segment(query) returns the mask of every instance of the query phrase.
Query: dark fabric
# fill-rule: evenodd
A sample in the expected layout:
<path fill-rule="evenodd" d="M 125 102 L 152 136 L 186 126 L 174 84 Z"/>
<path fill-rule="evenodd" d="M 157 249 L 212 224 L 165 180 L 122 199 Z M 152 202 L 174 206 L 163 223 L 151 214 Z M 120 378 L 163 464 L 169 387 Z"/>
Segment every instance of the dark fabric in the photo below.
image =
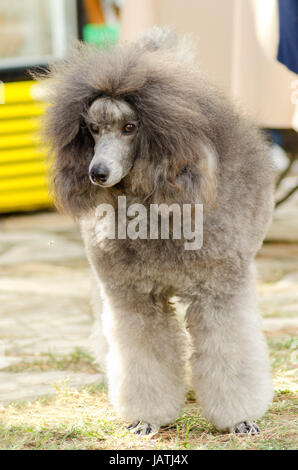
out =
<path fill-rule="evenodd" d="M 278 60 L 286 66 L 290 70 L 298 74 L 298 0 L 278 0 L 279 12 L 279 25 L 280 37 L 278 51 Z"/>

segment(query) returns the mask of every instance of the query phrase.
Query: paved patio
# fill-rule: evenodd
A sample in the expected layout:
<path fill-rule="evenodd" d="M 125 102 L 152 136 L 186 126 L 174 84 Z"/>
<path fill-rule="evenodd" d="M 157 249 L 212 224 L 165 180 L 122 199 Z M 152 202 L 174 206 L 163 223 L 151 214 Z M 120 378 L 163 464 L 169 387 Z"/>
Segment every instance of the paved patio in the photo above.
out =
<path fill-rule="evenodd" d="M 89 302 L 89 269 L 86 261 L 78 227 L 69 218 L 52 211 L 33 214 L 0 218 L 0 405 L 15 400 L 30 400 L 37 396 L 54 392 L 54 385 L 64 383 L 67 378 L 67 387 L 78 387 L 89 383 L 100 382 L 103 377 L 98 373 L 79 372 L 59 370 L 52 370 L 40 372 L 10 372 L 7 367 L 23 361 L 35 361 L 46 353 L 57 355 L 66 355 L 72 353 L 76 347 L 91 353 L 90 335 L 92 324 L 92 313 Z M 268 334 L 298 334 L 298 196 L 276 210 L 274 223 L 269 231 L 268 238 L 276 243 L 265 244 L 257 260 L 259 278 L 258 285 L 261 310 L 264 316 L 263 327 Z"/>

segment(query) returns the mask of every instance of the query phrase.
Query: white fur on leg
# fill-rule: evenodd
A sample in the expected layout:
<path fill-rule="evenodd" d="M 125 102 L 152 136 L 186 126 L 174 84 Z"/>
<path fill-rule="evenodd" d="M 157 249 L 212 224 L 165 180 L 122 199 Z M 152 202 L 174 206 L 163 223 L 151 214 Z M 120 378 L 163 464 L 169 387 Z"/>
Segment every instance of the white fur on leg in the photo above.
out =
<path fill-rule="evenodd" d="M 100 368 L 100 370 L 106 378 L 106 358 L 108 351 L 108 343 L 103 330 L 102 317 L 102 301 L 100 291 L 99 284 L 94 275 L 92 278 L 91 301 L 93 309 L 94 315 L 94 320 L 91 338 L 93 349 L 95 355 L 96 361 Z"/>
<path fill-rule="evenodd" d="M 154 312 L 150 311 L 152 307 L 145 304 L 137 306 L 144 311 L 140 313 L 131 308 L 126 311 L 126 306 L 121 302 L 119 307 L 110 308 L 109 304 L 105 301 L 104 312 L 104 317 L 105 328 L 108 332 L 109 350 L 107 358 L 107 368 L 110 400 L 121 417 L 131 422 L 141 422 L 150 423 L 151 429 L 156 429 L 161 425 L 168 424 L 176 419 L 184 403 L 185 397 L 183 348 L 184 340 L 178 321 L 172 315 L 168 315 L 164 312 Z"/>
<path fill-rule="evenodd" d="M 194 351 L 192 358 L 192 366 L 194 387 L 199 401 L 207 418 L 220 430 L 230 430 L 238 423 L 255 419 L 262 416 L 266 411 L 272 399 L 272 387 L 267 347 L 261 330 L 254 300 L 254 293 L 248 284 L 244 287 L 238 286 L 238 290 L 233 296 L 229 291 L 227 295 L 218 296 L 206 295 L 200 298 L 189 307 L 187 315 L 189 330 L 192 336 Z"/>

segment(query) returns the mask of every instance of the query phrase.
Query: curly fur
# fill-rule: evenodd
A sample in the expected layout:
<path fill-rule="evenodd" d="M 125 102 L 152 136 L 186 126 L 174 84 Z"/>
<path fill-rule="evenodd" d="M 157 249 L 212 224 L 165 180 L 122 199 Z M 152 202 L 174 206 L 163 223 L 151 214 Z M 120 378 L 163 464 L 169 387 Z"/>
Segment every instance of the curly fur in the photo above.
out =
<path fill-rule="evenodd" d="M 80 219 L 87 254 L 96 278 L 95 296 L 101 296 L 104 337 L 108 341 L 107 370 L 111 401 L 122 417 L 135 422 L 142 421 L 157 425 L 167 424 L 176 418 L 184 401 L 185 337 L 169 301 L 174 294 L 187 303 L 186 325 L 192 341 L 192 365 L 193 383 L 204 413 L 220 429 L 231 429 L 240 422 L 259 417 L 265 412 L 272 396 L 271 384 L 266 346 L 258 322 L 252 261 L 264 238 L 271 216 L 273 205 L 273 169 L 269 159 L 267 145 L 253 125 L 236 111 L 224 96 L 202 76 L 188 42 L 168 30 L 153 29 L 133 43 L 102 50 L 80 45 L 66 62 L 52 67 L 50 74 L 52 84 L 50 98 L 51 105 L 46 114 L 46 137 L 54 155 L 53 184 L 59 206 Z M 199 251 L 184 251 L 183 240 L 107 240 L 99 245 L 96 238 L 94 210 L 100 202 L 111 202 L 117 210 L 116 195 L 126 195 L 130 202 L 204 203 L 204 245 Z M 94 142 L 83 119 L 91 104 L 101 96 L 126 101 L 134 110 L 140 123 L 133 147 L 133 167 L 120 183 L 110 189 L 92 185 L 87 170 L 93 155 Z"/>

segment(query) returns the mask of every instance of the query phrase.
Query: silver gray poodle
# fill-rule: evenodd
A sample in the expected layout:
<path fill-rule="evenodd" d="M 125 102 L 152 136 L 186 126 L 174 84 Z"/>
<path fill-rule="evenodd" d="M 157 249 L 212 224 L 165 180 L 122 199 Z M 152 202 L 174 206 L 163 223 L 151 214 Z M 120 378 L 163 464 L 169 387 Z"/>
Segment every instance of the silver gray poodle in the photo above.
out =
<path fill-rule="evenodd" d="M 154 28 L 133 43 L 114 46 L 104 50 L 79 45 L 69 59 L 51 68 L 50 75 L 50 104 L 45 117 L 46 138 L 54 156 L 52 178 L 58 206 L 80 221 L 87 254 L 95 279 L 93 290 L 95 308 L 101 312 L 102 340 L 98 339 L 98 354 L 105 360 L 110 400 L 121 417 L 132 423 L 130 427 L 136 434 L 152 432 L 176 419 L 185 401 L 185 370 L 188 341 L 191 347 L 192 385 L 205 416 L 220 430 L 239 433 L 255 433 L 260 431 L 253 420 L 263 415 L 272 399 L 272 388 L 267 348 L 261 329 L 256 303 L 254 258 L 263 241 L 273 210 L 273 168 L 266 143 L 256 128 L 232 106 L 222 94 L 203 77 L 188 41 L 167 29 Z M 138 202 L 148 207 L 153 204 L 203 204 L 203 246 L 196 250 L 185 250 L 184 239 L 100 237 L 102 219 L 95 213 L 100 204 L 110 204 L 118 212 L 118 196 L 126 196 L 127 206 Z M 171 300 L 174 296 L 186 304 L 185 326 L 178 320 Z"/>

